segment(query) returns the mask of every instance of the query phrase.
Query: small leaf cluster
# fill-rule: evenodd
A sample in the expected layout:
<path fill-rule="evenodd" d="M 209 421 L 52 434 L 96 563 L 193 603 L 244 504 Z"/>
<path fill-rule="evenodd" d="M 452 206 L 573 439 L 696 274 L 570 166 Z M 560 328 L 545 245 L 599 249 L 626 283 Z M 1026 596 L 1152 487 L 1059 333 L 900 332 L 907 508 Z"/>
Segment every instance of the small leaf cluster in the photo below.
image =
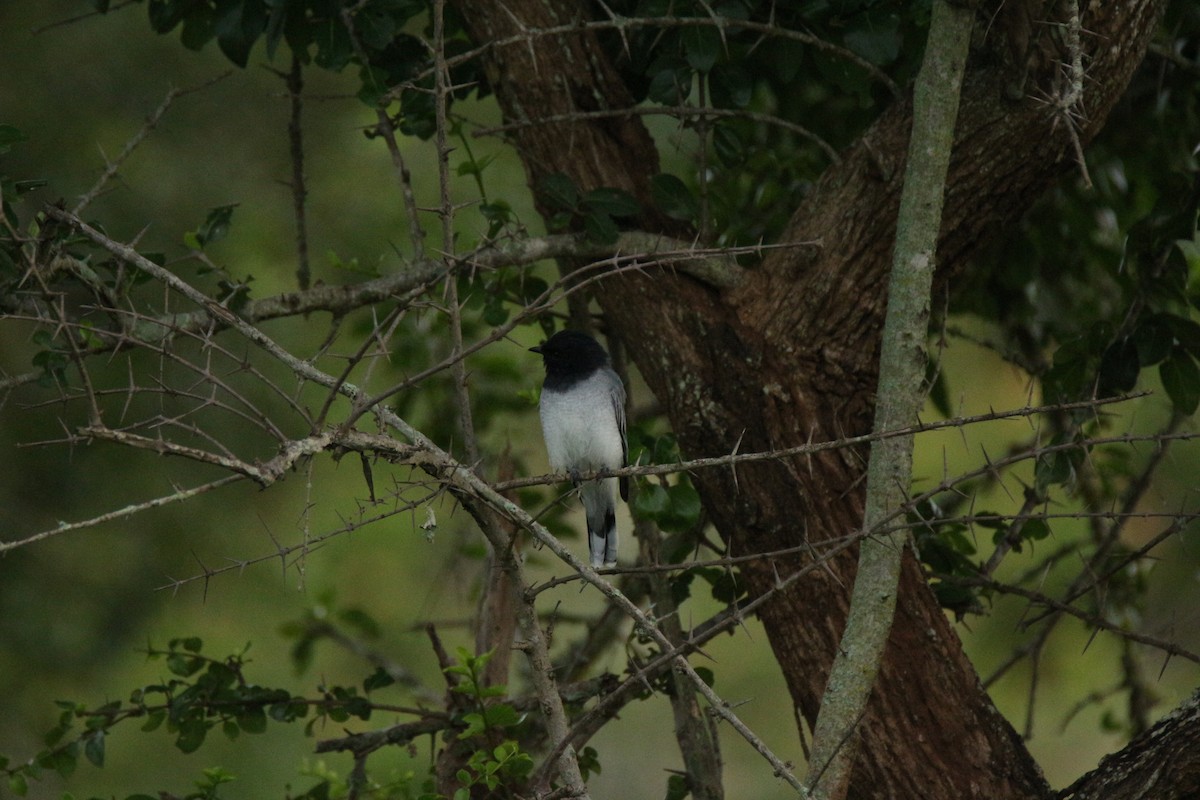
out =
<path fill-rule="evenodd" d="M 552 212 L 546 224 L 553 231 L 582 230 L 587 240 L 602 245 L 616 243 L 621 229 L 618 220 L 632 218 L 640 214 L 641 208 L 637 200 L 623 190 L 609 187 L 601 187 L 582 193 L 568 177 L 560 172 L 543 177 L 537 186 L 539 195 Z"/>
<path fill-rule="evenodd" d="M 919 556 L 931 577 L 930 583 L 941 606 L 954 612 L 960 620 L 968 614 L 984 614 L 984 601 L 991 599 L 991 592 L 985 587 L 971 586 L 955 578 L 970 579 L 979 576 L 981 564 L 977 557 L 979 537 L 974 528 L 993 531 L 989 541 L 996 547 L 1006 540 L 1012 552 L 1021 553 L 1026 545 L 1044 540 L 1052 533 L 1047 521 L 1040 517 L 1027 517 L 1017 520 L 989 510 L 977 510 L 972 513 L 970 523 L 954 517 L 932 500 L 925 500 L 906 516 Z"/>
<path fill-rule="evenodd" d="M 704 141 L 703 148 L 694 144 L 695 169 L 675 179 L 694 190 L 686 193 L 673 180 L 655 184 L 655 202 L 670 218 L 695 221 L 701 204 L 694 193 L 703 180 L 706 214 L 721 243 L 745 245 L 776 237 L 794 208 L 794 203 L 829 162 L 830 156 L 820 139 L 835 151 L 849 144 L 892 98 L 891 90 L 870 68 L 883 72 L 901 88 L 913 78 L 922 53 L 931 5 L 926 0 L 902 5 L 874 0 L 784 4 L 737 0 L 627 0 L 608 5 L 617 14 L 642 20 L 661 20 L 661 24 L 601 33 L 601 39 L 637 100 L 672 108 L 684 107 L 756 112 L 761 117 L 684 115 L 678 123 Z M 760 25 L 802 32 L 808 38 L 764 35 Z M 797 128 L 768 122 L 770 116 Z"/>
<path fill-rule="evenodd" d="M 508 268 L 485 272 L 477 272 L 471 275 L 460 275 L 460 296 L 467 298 L 466 308 L 479 311 L 482 322 L 494 328 L 503 325 L 510 319 L 512 308 L 524 309 L 540 298 L 544 298 L 549 288 L 548 282 L 529 270 L 516 268 Z"/>
<path fill-rule="evenodd" d="M 680 551 L 685 554 L 694 544 L 695 530 L 702 520 L 702 510 L 699 495 L 685 472 L 674 476 L 640 477 L 636 479 L 638 490 L 632 501 L 631 510 L 635 517 L 652 521 L 663 531 L 673 534 L 678 543 L 668 542 L 666 549 L 671 552 Z M 629 460 L 631 464 L 645 465 L 678 463 L 681 459 L 677 441 L 672 434 L 651 435 L 637 427 L 630 431 Z"/>
<path fill-rule="evenodd" d="M 20 229 L 21 225 L 13 203 L 28 193 L 45 185 L 47 181 L 39 179 L 19 179 L 0 172 L 0 213 L 3 217 L 3 224 L 0 224 L 0 291 L 4 288 L 6 283 L 17 279 L 20 274 L 19 265 L 22 261 L 20 240 L 12 233 Z M 17 128 L 6 124 L 0 124 L 0 156 L 5 156 L 17 145 L 28 141 L 29 137 Z"/>
<path fill-rule="evenodd" d="M 494 653 L 490 651 L 477 656 L 460 647 L 457 651 L 458 663 L 447 667 L 444 672 L 453 680 L 452 691 L 469 699 L 468 710 L 457 718 L 463 726 L 457 736 L 457 740 L 479 744 L 456 774 L 458 785 L 452 800 L 469 800 L 473 788 L 485 788 L 490 794 L 502 790 L 501 796 L 516 796 L 516 789 L 523 785 L 535 765 L 532 757 L 522 749 L 515 736 L 524 722 L 524 717 L 509 703 L 493 701 L 506 695 L 507 689 L 502 685 L 484 685 L 483 672 Z"/>
<path fill-rule="evenodd" d="M 196 51 L 215 40 L 221 52 L 235 65 L 245 68 L 257 43 L 262 40 L 267 60 L 273 61 L 281 45 L 286 45 L 298 63 L 338 73 L 353 64 L 359 66 L 359 98 L 371 106 L 387 102 L 394 87 L 406 84 L 398 93 L 400 130 L 405 134 L 427 139 L 436 131 L 430 52 L 421 39 L 405 31 L 413 19 L 429 16 L 431 4 L 425 0 L 371 0 L 351 5 L 339 0 L 219 0 L 215 3 L 192 0 L 146 0 L 150 25 L 156 33 L 167 34 L 179 29 L 181 44 Z M 487 94 L 487 84 L 475 61 L 454 67 L 450 84 L 460 87 L 452 96 L 461 97 L 472 92 Z M 451 7 L 445 8 L 446 54 L 450 58 L 470 48 L 462 23 Z M 93 0 L 93 4 L 101 13 L 109 11 L 110 0 Z"/>
<path fill-rule="evenodd" d="M 143 734 L 163 730 L 173 736 L 176 749 L 185 754 L 197 752 L 213 730 L 219 730 L 229 739 L 265 733 L 269 722 L 288 723 L 309 719 L 304 732 L 311 736 L 316 723 L 326 720 L 342 724 L 352 718 L 367 720 L 376 706 L 354 687 L 321 687 L 321 698 L 312 700 L 280 688 L 270 688 L 248 682 L 244 675 L 247 649 L 218 659 L 205 655 L 200 637 L 172 638 L 165 649 L 147 648 L 148 660 L 162 662 L 172 678 L 135 689 L 126 701 L 113 701 L 94 707 L 71 701 L 59 701 L 59 720 L 43 737 L 44 749 L 25 763 L 17 764 L 0 755 L 0 771 L 7 776 L 9 792 L 24 797 L 30 781 L 40 779 L 47 771 L 66 777 L 74 772 L 81 758 L 97 767 L 104 767 L 107 737 L 114 726 L 130 720 L 140 720 Z M 233 778 L 218 768 L 207 771 L 190 798 L 215 798 L 217 787 Z M 393 683 L 390 677 L 378 670 L 362 683 L 366 693 Z"/>
<path fill-rule="evenodd" d="M 222 53 L 239 67 L 246 67 L 254 45 L 262 39 L 268 59 L 273 59 L 280 45 L 286 43 L 297 56 L 326 68 L 339 69 L 353 58 L 353 42 L 342 20 L 343 3 L 338 0 L 224 0 L 214 3 L 185 0 L 148 0 L 149 23 L 156 33 L 167 34 L 179 28 L 181 44 L 190 49 L 199 50 L 214 39 Z M 386 48 L 406 22 L 427 8 L 422 0 L 370 0 L 354 17 L 363 45 L 378 50 Z M 93 0 L 100 12 L 108 11 L 109 0 Z"/>
<path fill-rule="evenodd" d="M 637 490 L 631 499 L 631 512 L 635 518 L 653 522 L 666 536 L 661 545 L 661 557 L 665 563 L 682 563 L 694 558 L 701 543 L 700 534 L 706 522 L 699 494 L 686 473 L 680 473 L 670 476 L 636 477 Z M 684 569 L 670 579 L 670 585 L 675 605 L 681 604 L 691 596 L 693 584 L 697 578 L 707 584 L 711 597 L 718 602 L 727 605 L 735 604 L 747 594 L 748 587 L 735 568 L 697 567 Z M 630 462 L 637 464 L 670 464 L 680 462 L 681 456 L 677 441 L 672 434 L 651 435 L 638 426 L 630 431 Z"/>

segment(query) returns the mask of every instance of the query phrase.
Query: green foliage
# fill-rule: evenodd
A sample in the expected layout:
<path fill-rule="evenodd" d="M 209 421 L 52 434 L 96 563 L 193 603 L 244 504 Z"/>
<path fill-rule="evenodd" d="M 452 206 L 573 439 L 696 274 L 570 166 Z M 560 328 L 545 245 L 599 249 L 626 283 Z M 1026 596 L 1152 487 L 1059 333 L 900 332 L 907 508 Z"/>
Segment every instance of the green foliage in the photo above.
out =
<path fill-rule="evenodd" d="M 682 473 L 668 478 L 664 476 L 657 479 L 637 478 L 638 491 L 630 509 L 636 517 L 655 522 L 662 531 L 680 535 L 679 543 L 673 549 L 681 547 L 685 552 L 691 545 L 685 534 L 694 532 L 702 519 L 702 510 L 698 494 L 687 475 Z M 682 459 L 675 436 L 669 434 L 658 436 L 649 435 L 639 428 L 634 428 L 629 435 L 629 463 L 642 465 L 676 463 Z M 683 557 L 682 551 L 669 555 L 672 560 Z"/>
<path fill-rule="evenodd" d="M 699 203 L 694 194 L 681 179 L 671 174 L 658 174 L 652 180 L 652 187 L 654 203 L 658 208 L 670 218 L 692 223 L 698 218 L 700 211 Z"/>
<path fill-rule="evenodd" d="M 600 33 L 637 99 L 665 106 L 751 111 L 778 120 L 782 125 L 740 118 L 683 117 L 683 124 L 709 143 L 708 162 L 692 164 L 694 171 L 677 179 L 694 190 L 704 171 L 709 215 L 722 244 L 745 244 L 774 239 L 794 209 L 794 200 L 827 164 L 830 156 L 819 140 L 836 150 L 850 143 L 893 97 L 881 74 L 903 87 L 911 80 L 922 56 L 930 6 L 927 1 L 904 4 L 873 2 L 765 4 L 738 0 L 716 2 L 649 0 L 625 0 L 610 5 L 615 14 L 639 18 L 667 17 L 689 23 Z M 673 184 L 655 182 L 655 202 L 669 217 L 692 222 L 700 217 L 699 201 Z M 740 20 L 768 21 L 813 35 L 810 41 L 784 36 L 764 36 L 761 30 L 737 25 Z M 816 46 L 817 38 L 833 46 Z"/>
<path fill-rule="evenodd" d="M 475 751 L 468 760 L 466 768 L 459 770 L 456 776 L 460 785 L 453 795 L 455 800 L 469 800 L 472 787 L 483 786 L 491 793 L 504 786 L 517 785 L 526 778 L 532 770 L 534 763 L 529 755 L 521 751 L 518 744 L 512 740 L 507 740 L 489 750 L 481 749 Z M 517 796 L 510 791 L 505 791 L 505 796 Z"/>
<path fill-rule="evenodd" d="M 127 701 L 111 701 L 95 707 L 71 701 L 59 701 L 58 722 L 43 735 L 43 750 L 22 764 L 0 754 L 0 773 L 6 777 L 8 792 L 25 797 L 31 782 L 41 780 L 48 772 L 68 777 L 83 760 L 100 769 L 105 763 L 107 737 L 114 727 L 134 721 L 146 735 L 162 730 L 173 736 L 176 749 L 185 754 L 197 753 L 208 740 L 208 734 L 218 728 L 228 739 L 267 733 L 271 723 L 284 724 L 307 720 L 303 733 L 312 737 L 318 725 L 369 719 L 378 706 L 368 695 L 395 682 L 380 668 L 363 680 L 364 696 L 351 686 L 321 685 L 318 698 L 307 698 L 284 689 L 259 686 L 247 680 L 248 648 L 218 659 L 207 655 L 200 637 L 183 637 L 170 640 L 165 648 L 147 647 L 148 661 L 161 663 L 172 678 L 132 690 Z M 468 706 L 454 721 L 458 739 L 474 748 L 459 777 L 464 790 L 478 785 L 494 792 L 523 784 L 535 763 L 517 742 L 526 720 L 510 704 L 494 702 L 506 693 L 505 687 L 484 685 L 481 675 L 492 654 L 475 657 L 460 648 L 459 663 L 446 669 L 456 692 L 469 698 Z M 301 772 L 318 781 L 298 798 L 344 797 L 350 781 L 322 763 Z M 419 794 L 418 777 L 409 771 L 393 781 L 368 783 L 360 797 L 407 798 Z M 219 766 L 203 770 L 193 792 L 175 795 L 193 800 L 214 800 L 235 776 Z M 378 636 L 378 626 L 372 618 L 355 608 L 328 610 L 348 628 L 350 636 Z M 310 613 L 298 622 L 285 626 L 286 635 L 310 638 L 313 621 L 324 615 Z M 422 796 L 433 798 L 426 785 Z M 127 800 L 135 800 L 146 795 L 129 795 Z"/>
<path fill-rule="evenodd" d="M 205 220 L 196 230 L 185 233 L 183 239 L 185 246 L 195 250 L 203 250 L 208 245 L 223 239 L 229 234 L 233 212 L 238 204 L 231 204 L 214 208 L 210 210 Z"/>
<path fill-rule="evenodd" d="M 470 698 L 469 710 L 458 718 L 463 726 L 457 737 L 475 748 L 462 768 L 456 774 L 458 786 L 453 798 L 470 798 L 472 787 L 484 787 L 491 793 L 503 788 L 502 797 L 514 797 L 520 794 L 518 790 L 533 769 L 534 762 L 531 756 L 522 750 L 516 738 L 524 721 L 524 715 L 518 713 L 511 704 L 492 701 L 506 695 L 506 686 L 485 685 L 482 680 L 483 672 L 493 655 L 491 651 L 475 656 L 462 647 L 457 650 L 458 663 L 447 667 L 445 673 L 453 679 L 452 691 Z M 498 744 L 488 745 L 497 740 Z"/>
<path fill-rule="evenodd" d="M 161 729 L 174 736 L 176 749 L 188 754 L 200 749 L 210 731 L 219 727 L 227 737 L 236 738 L 240 733 L 259 734 L 266 731 L 268 718 L 277 722 L 293 722 L 309 715 L 310 702 L 283 689 L 273 689 L 251 684 L 244 678 L 245 651 L 217 659 L 205 655 L 199 637 L 173 638 L 165 649 L 147 648 L 148 660 L 162 662 L 173 677 L 166 681 L 143 686 L 130 693 L 128 701 L 112 701 L 93 708 L 81 703 L 60 701 L 58 723 L 43 736 L 45 749 L 23 764 L 12 767 L 6 758 L 2 770 L 8 774 L 10 790 L 22 796 L 29 780 L 40 778 L 45 771 L 65 776 L 74 772 L 81 756 L 96 767 L 104 767 L 107 735 L 114 726 L 132 720 L 142 720 L 141 731 L 148 733 Z M 201 792 L 188 797 L 217 797 L 217 788 L 233 778 L 219 768 L 204 771 L 204 779 L 196 784 Z M 319 706 L 318 714 L 335 718 L 347 703 L 340 699 Z"/>
<path fill-rule="evenodd" d="M 553 212 L 547 224 L 553 230 L 583 230 L 586 239 L 598 244 L 611 244 L 617 241 L 620 231 L 620 226 L 617 220 L 635 217 L 642 210 L 637 201 L 626 192 L 615 188 L 601 187 L 582 193 L 564 174 L 557 173 L 543 177 L 538 188 L 540 196 Z"/>
<path fill-rule="evenodd" d="M 161 35 L 180 29 L 180 42 L 189 49 L 199 50 L 215 39 L 219 50 L 236 65 L 245 69 L 257 44 L 262 40 L 267 60 L 274 61 L 281 45 L 286 45 L 297 62 L 335 72 L 357 65 L 360 86 L 357 97 L 369 105 L 386 105 L 399 100 L 399 127 L 402 133 L 425 139 L 433 135 L 436 126 L 430 72 L 432 59 L 421 39 L 404 31 L 411 21 L 428 17 L 431 5 L 425 0 L 371 0 L 351 5 L 339 0 L 220 0 L 212 3 L 193 0 L 147 0 L 150 28 Z M 474 92 L 484 97 L 489 91 L 476 62 L 470 61 L 453 68 L 451 84 L 464 88 L 455 91 L 455 98 Z M 463 27 L 452 8 L 445 9 L 446 54 L 451 57 L 468 49 Z M 106 13 L 109 4 L 101 3 L 96 9 Z"/>
<path fill-rule="evenodd" d="M 19 279 L 21 271 L 18 265 L 24 260 L 22 238 L 17 234 L 22 225 L 16 210 L 16 203 L 29 192 L 46 185 L 46 181 L 38 179 L 18 179 L 0 171 L 0 225 L 0 298 L 7 293 L 11 285 Z M 7 155 L 15 146 L 29 141 L 29 137 L 13 125 L 0 124 L 0 156 Z M 36 238 L 41 228 L 36 222 L 31 224 L 26 232 L 30 238 Z"/>

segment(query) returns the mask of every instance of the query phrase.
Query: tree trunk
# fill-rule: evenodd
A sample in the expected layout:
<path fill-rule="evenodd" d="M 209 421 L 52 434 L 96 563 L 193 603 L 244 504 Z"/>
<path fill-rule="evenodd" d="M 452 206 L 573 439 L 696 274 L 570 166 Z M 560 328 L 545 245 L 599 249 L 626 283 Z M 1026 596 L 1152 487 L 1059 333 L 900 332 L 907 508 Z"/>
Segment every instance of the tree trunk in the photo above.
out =
<path fill-rule="evenodd" d="M 1148 797 L 1157 800 L 1186 800 L 1200 796 L 1200 739 L 1200 693 L 1197 693 L 1121 751 L 1102 760 L 1099 768 L 1086 775 L 1061 794 L 1062 800 L 1141 800 Z"/>
<path fill-rule="evenodd" d="M 800 203 L 783 239 L 797 246 L 773 251 L 733 290 L 721 291 L 671 273 L 614 275 L 596 292 L 601 305 L 669 417 L 689 458 L 770 449 L 864 433 L 871 426 L 883 305 L 911 115 L 910 103 L 901 101 L 884 113 Z M 1010 725 L 995 709 L 915 562 L 905 562 L 896 618 L 870 711 L 862 724 L 863 743 L 851 782 L 850 797 L 1043 798 L 1051 795 L 1038 767 Z M 968 65 L 939 248 L 941 292 L 992 231 L 1017 219 L 1037 196 L 1074 166 L 1068 129 L 1039 97 L 1053 92 L 1063 57 L 1041 3 L 989 3 L 982 50 Z M 487 71 L 508 122 L 628 106 L 632 99 L 593 36 L 584 31 L 537 37 L 525 32 L 570 23 L 579 15 L 579 4 L 560 0 L 454 0 L 477 42 L 520 39 L 488 51 Z M 706 507 L 733 554 L 772 551 L 809 541 L 818 553 L 822 544 L 854 533 L 861 525 L 865 452 L 844 449 L 818 456 L 705 471 L 695 477 Z M 761 616 L 795 704 L 812 724 L 847 612 L 856 557 L 847 551 L 764 607 Z M 654 144 L 636 116 L 521 127 L 514 136 L 532 186 L 542 174 L 564 172 L 583 190 L 604 186 L 621 187 L 649 205 L 649 178 L 659 170 Z M 1139 63 L 1166 0 L 1084 3 L 1085 92 L 1081 141 L 1094 137 Z M 754 593 L 766 591 L 804 561 L 797 558 L 754 563 L 743 569 Z M 639 222 L 644 229 L 677 232 L 651 213 Z"/>

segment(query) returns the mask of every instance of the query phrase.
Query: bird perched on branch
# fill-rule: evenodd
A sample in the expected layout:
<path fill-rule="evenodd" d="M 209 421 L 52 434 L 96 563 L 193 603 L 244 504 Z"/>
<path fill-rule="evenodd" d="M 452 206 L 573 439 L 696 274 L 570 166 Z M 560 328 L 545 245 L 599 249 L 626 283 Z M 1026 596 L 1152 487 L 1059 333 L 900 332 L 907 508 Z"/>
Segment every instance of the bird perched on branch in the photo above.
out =
<path fill-rule="evenodd" d="M 546 373 L 539 406 L 542 429 L 551 467 L 554 471 L 566 471 L 579 488 L 587 519 L 590 560 L 593 567 L 616 566 L 618 538 L 616 526 L 616 491 L 619 484 L 622 499 L 628 500 L 628 478 L 608 478 L 580 483 L 580 473 L 617 469 L 625 465 L 627 456 L 625 405 L 626 393 L 621 380 L 611 367 L 607 353 L 595 339 L 579 331 L 562 330 L 531 351 L 542 355 Z"/>

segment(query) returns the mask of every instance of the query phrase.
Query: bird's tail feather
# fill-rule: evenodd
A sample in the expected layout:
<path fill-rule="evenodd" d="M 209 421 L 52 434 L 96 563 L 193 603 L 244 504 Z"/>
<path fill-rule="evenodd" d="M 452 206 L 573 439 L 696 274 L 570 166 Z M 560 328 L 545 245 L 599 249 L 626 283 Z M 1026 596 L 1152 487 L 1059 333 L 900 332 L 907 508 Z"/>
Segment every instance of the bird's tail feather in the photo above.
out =
<path fill-rule="evenodd" d="M 618 538 L 615 515 L 616 511 L 615 492 L 617 480 L 612 478 L 601 481 L 590 481 L 581 485 L 581 496 L 585 511 L 587 523 L 590 560 L 593 567 L 608 567 L 615 566 L 617 560 Z"/>

